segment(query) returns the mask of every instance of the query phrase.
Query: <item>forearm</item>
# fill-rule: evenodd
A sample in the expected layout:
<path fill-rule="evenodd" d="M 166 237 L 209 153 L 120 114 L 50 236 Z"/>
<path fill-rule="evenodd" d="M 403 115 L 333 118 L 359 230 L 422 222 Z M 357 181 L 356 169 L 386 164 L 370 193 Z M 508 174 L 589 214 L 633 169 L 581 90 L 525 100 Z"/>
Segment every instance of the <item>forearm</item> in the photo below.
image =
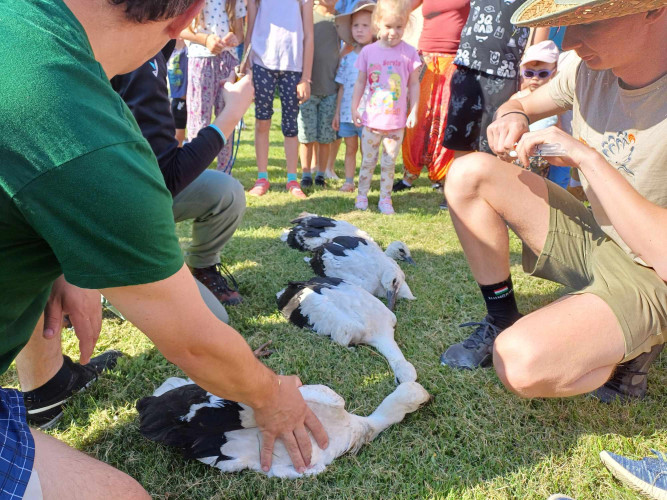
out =
<path fill-rule="evenodd" d="M 655 205 L 639 194 L 627 181 L 619 171 L 608 163 L 601 154 L 592 151 L 588 158 L 580 164 L 579 168 L 589 183 L 594 195 L 591 200 L 594 210 L 596 200 L 604 211 L 618 234 L 634 253 L 655 270 L 662 279 L 667 281 L 667 254 L 663 251 L 667 244 L 667 209 Z"/>
<path fill-rule="evenodd" d="M 180 367 L 194 382 L 211 393 L 230 400 L 244 403 L 254 408 L 261 408 L 274 392 L 278 383 L 276 375 L 257 359 L 243 337 L 231 328 L 220 321 L 211 314 L 211 317 L 204 319 L 197 325 L 180 325 L 180 332 L 187 328 L 194 333 L 191 337 L 186 336 L 174 345 L 166 347 L 163 342 L 155 342 L 158 348 L 168 360 Z"/>
<path fill-rule="evenodd" d="M 246 49 L 250 44 L 255 21 L 256 17 L 257 11 L 255 0 L 248 0 L 247 4 L 247 8 L 246 23 L 247 23 L 245 37 L 244 41 Z"/>
<path fill-rule="evenodd" d="M 302 80 L 307 81 L 311 81 L 312 75 L 312 68 L 314 52 L 313 35 L 306 33 L 304 36 L 304 40 L 303 42 L 304 46 L 303 57 Z"/>
<path fill-rule="evenodd" d="M 106 289 L 102 292 L 126 317 L 152 340 L 160 352 L 170 361 L 178 366 L 199 385 L 210 392 L 224 398 L 244 403 L 257 409 L 276 391 L 277 377 L 256 359 L 244 339 L 233 329 L 220 321 L 211 313 L 202 300 L 194 280 L 187 267 L 183 266 L 176 274 L 162 281 L 141 285 Z"/>
<path fill-rule="evenodd" d="M 410 82 L 408 90 L 408 95 L 410 110 L 409 108 L 409 113 L 416 113 L 419 101 L 420 89 L 420 84 L 418 79 L 414 82 Z"/>
<path fill-rule="evenodd" d="M 158 157 L 159 165 L 167 187 L 173 196 L 177 195 L 207 169 L 223 147 L 223 141 L 219 133 L 210 127 L 204 127 L 193 140 L 180 147 L 175 147 L 167 153 Z"/>
<path fill-rule="evenodd" d="M 335 114 L 336 117 L 340 116 L 340 112 L 341 108 L 343 93 L 344 91 L 342 83 L 339 87 L 337 95 L 336 107 Z"/>
<path fill-rule="evenodd" d="M 209 34 L 205 33 L 194 33 L 191 29 L 186 28 L 181 32 L 180 37 L 185 40 L 189 41 L 192 43 L 196 43 L 203 46 L 206 46 L 206 41 Z"/>

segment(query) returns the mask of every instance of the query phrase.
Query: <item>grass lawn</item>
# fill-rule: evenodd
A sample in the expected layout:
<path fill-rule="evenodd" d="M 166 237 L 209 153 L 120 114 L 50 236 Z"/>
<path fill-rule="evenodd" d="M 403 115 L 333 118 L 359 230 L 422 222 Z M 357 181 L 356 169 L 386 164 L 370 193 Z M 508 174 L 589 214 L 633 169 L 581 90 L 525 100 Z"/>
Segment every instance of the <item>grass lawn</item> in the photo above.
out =
<path fill-rule="evenodd" d="M 477 285 L 473 281 L 447 212 L 438 210 L 439 197 L 425 177 L 413 190 L 394 195 L 395 217 L 382 216 L 376 211 L 379 177 L 373 182 L 369 210 L 364 213 L 353 210 L 354 195 L 337 191 L 343 181 L 336 181 L 301 202 L 284 192 L 285 164 L 277 113 L 271 133 L 270 168 L 271 191 L 261 199 L 249 198 L 244 221 L 222 256 L 240 284 L 245 303 L 229 310 L 232 325 L 255 347 L 270 339 L 277 352 L 265 362 L 278 373 L 300 375 L 305 384 L 327 384 L 346 400 L 348 411 L 368 415 L 394 387 L 393 376 L 385 360 L 369 347 L 344 348 L 288 323 L 276 309 L 275 294 L 290 280 L 305 280 L 314 275 L 301 254 L 278 240 L 283 228 L 303 210 L 345 219 L 368 231 L 383 247 L 396 238 L 408 243 L 418 267 L 402 266 L 417 301 L 398 301 L 396 338 L 407 358 L 415 365 L 422 385 L 434 396 L 433 402 L 383 433 L 357 455 L 341 457 L 319 476 L 298 480 L 269 479 L 257 473 L 224 474 L 198 462 L 186 462 L 177 453 L 144 439 L 138 432 L 136 399 L 150 394 L 166 377 L 183 374 L 167 361 L 135 327 L 106 314 L 97 352 L 113 347 L 127 353 L 114 371 L 106 374 L 87 392 L 77 397 L 51 435 L 138 478 L 156 499 L 257 498 L 326 498 L 543 499 L 557 491 L 582 499 L 633 499 L 637 496 L 612 478 L 597 456 L 604 449 L 636 457 L 648 454 L 650 447 L 666 451 L 667 356 L 651 370 L 648 396 L 642 403 L 605 405 L 584 397 L 556 400 L 522 400 L 505 391 L 492 370 L 456 371 L 439 366 L 438 358 L 447 346 L 464 338 L 470 331 L 457 328 L 461 322 L 479 320 L 486 314 Z M 567 291 L 558 285 L 524 276 L 520 266 L 520 241 L 511 238 L 511 263 L 519 306 L 524 314 L 549 303 Z M 248 190 L 256 178 L 252 110 L 248 114 L 234 174 Z M 70 331 L 64 335 L 65 351 L 77 360 L 76 338 Z M 18 386 L 13 368 L 0 378 L 2 386 Z M 180 240 L 186 243 L 190 234 L 189 222 L 176 226 Z M 342 175 L 342 148 L 336 166 Z"/>

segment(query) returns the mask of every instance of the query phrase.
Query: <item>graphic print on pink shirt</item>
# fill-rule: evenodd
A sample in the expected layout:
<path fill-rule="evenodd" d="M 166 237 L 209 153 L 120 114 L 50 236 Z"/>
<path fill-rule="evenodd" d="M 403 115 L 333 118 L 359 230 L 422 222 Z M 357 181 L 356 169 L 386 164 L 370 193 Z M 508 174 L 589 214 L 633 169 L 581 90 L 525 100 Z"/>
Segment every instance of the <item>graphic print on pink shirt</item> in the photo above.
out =
<path fill-rule="evenodd" d="M 362 121 L 363 125 L 379 130 L 395 130 L 405 127 L 407 116 L 407 87 L 410 74 L 422 64 L 415 48 L 404 42 L 399 43 L 396 47 L 384 47 L 376 42 L 364 47 L 357 58 L 356 67 L 367 75 L 366 92 L 367 98 L 365 108 L 362 113 Z"/>

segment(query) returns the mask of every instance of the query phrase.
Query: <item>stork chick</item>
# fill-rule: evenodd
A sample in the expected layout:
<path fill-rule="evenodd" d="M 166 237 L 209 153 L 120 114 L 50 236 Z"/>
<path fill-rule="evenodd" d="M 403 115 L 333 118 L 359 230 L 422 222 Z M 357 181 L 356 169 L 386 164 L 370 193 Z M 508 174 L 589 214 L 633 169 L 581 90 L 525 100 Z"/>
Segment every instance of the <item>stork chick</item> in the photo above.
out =
<path fill-rule="evenodd" d="M 387 256 L 378 246 L 360 237 L 340 236 L 318 248 L 309 262 L 315 273 L 321 276 L 336 277 L 358 286 L 378 297 L 386 297 L 389 309 L 393 310 L 398 297 L 414 301 L 415 298 L 406 282 L 404 273 L 395 261 Z"/>
<path fill-rule="evenodd" d="M 267 472 L 262 471 L 260 463 L 261 433 L 255 423 L 253 410 L 246 405 L 228 401 L 213 395 L 188 380 L 177 378 L 169 378 L 151 396 L 142 399 L 136 404 L 140 417 L 140 433 L 149 439 L 178 448 L 184 457 L 198 460 L 226 472 L 232 472 L 249 469 L 271 476 L 290 478 L 303 477 L 294 468 L 282 441 L 277 441 L 274 448 L 271 469 Z M 422 386 L 415 381 L 399 385 L 379 406 L 369 417 L 362 417 L 346 412 L 344 399 L 325 385 L 300 386 L 301 395 L 323 425 L 329 437 L 329 446 L 322 451 L 311 436 L 312 448 L 311 466 L 303 475 L 312 475 L 320 473 L 336 458 L 348 452 L 356 453 L 363 445 L 371 441 L 382 431 L 393 424 L 401 421 L 407 413 L 414 412 L 431 397 Z"/>
<path fill-rule="evenodd" d="M 311 329 L 320 335 L 329 336 L 334 341 L 343 346 L 359 344 L 368 344 L 375 348 L 386 358 L 394 373 L 396 380 L 400 383 L 417 380 L 417 374 L 413 365 L 406 360 L 394 338 L 394 330 L 396 323 L 396 317 L 383 303 L 364 289 L 337 278 L 317 277 L 305 282 L 290 282 L 287 288 L 277 294 L 278 308 L 288 320 L 299 327 Z"/>

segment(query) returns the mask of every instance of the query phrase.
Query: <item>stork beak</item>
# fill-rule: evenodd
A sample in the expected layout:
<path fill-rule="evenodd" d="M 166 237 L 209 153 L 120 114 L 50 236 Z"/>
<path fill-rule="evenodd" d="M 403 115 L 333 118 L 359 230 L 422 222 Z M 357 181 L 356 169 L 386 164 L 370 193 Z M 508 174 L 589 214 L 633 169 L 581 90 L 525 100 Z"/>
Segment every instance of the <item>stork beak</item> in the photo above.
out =
<path fill-rule="evenodd" d="M 398 295 L 398 293 L 399 287 L 397 286 L 387 291 L 387 296 L 386 294 L 388 307 L 391 311 L 394 311 L 395 306 Z"/>
<path fill-rule="evenodd" d="M 416 266 L 416 262 L 413 260 L 411 256 L 409 256 L 404 259 L 405 261 L 406 262 L 412 265 Z"/>

